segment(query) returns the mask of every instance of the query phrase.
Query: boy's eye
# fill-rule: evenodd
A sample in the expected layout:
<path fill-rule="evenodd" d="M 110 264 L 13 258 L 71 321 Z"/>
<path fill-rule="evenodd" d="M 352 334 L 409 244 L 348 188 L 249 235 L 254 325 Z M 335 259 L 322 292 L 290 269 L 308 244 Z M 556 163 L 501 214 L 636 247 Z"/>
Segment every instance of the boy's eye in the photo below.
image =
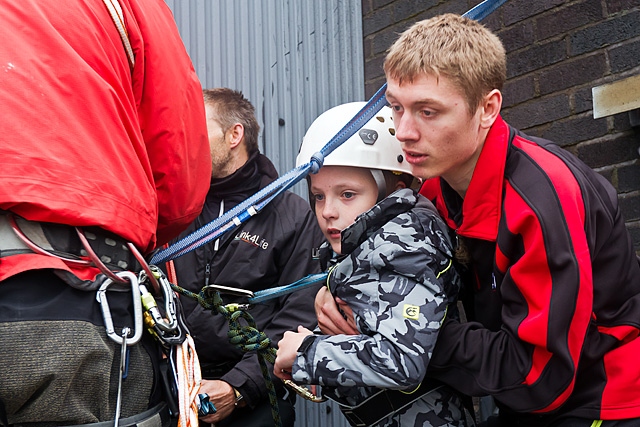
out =
<path fill-rule="evenodd" d="M 346 199 L 349 199 L 355 196 L 355 193 L 351 192 L 344 192 L 343 195 Z"/>
<path fill-rule="evenodd" d="M 319 201 L 320 201 L 324 200 L 324 196 L 320 194 L 314 194 L 313 197 L 316 202 Z"/>
<path fill-rule="evenodd" d="M 434 113 L 432 111 L 428 110 L 422 110 L 422 114 L 425 116 L 430 116 Z"/>

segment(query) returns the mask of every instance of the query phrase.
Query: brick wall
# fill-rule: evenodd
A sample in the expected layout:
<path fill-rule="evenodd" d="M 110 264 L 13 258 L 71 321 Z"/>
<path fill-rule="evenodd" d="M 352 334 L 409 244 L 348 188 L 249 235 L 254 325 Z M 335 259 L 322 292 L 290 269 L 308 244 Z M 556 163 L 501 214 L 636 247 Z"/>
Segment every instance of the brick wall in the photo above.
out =
<path fill-rule="evenodd" d="M 640 128 L 631 126 L 628 112 L 598 119 L 593 118 L 591 88 L 640 73 L 640 0 L 509 0 L 482 22 L 499 35 L 507 51 L 507 82 L 504 89 L 503 117 L 511 124 L 529 134 L 549 139 L 576 155 L 610 181 L 618 191 L 621 209 L 635 244 L 636 251 L 640 254 Z M 446 0 L 362 0 L 366 96 L 370 97 L 385 82 L 381 64 L 387 49 L 400 33 L 416 21 L 447 12 L 463 14 L 480 1 Z"/>

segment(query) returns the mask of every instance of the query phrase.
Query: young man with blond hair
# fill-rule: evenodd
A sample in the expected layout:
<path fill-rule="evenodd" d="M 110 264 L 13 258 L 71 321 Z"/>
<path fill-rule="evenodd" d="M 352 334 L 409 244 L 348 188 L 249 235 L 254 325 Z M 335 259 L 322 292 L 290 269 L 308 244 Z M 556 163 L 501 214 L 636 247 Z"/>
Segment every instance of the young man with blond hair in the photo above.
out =
<path fill-rule="evenodd" d="M 555 143 L 529 136 L 508 125 L 500 116 L 506 69 L 505 51 L 498 37 L 477 22 L 450 13 L 419 22 L 402 34 L 390 49 L 384 65 L 388 85 L 386 96 L 394 114 L 396 133 L 414 175 L 426 179 L 420 192 L 432 200 L 451 229 L 456 230 L 460 243 L 459 251 L 466 254 L 468 272 L 466 309 L 471 322 L 465 324 L 450 318 L 444 320 L 430 366 L 430 375 L 469 395 L 493 395 L 501 411 L 493 426 L 640 426 L 640 368 L 635 355 L 640 349 L 640 267 L 617 203 L 617 193 L 608 181 Z M 335 328 L 341 322 L 321 290 L 316 302 L 321 328 Z"/>

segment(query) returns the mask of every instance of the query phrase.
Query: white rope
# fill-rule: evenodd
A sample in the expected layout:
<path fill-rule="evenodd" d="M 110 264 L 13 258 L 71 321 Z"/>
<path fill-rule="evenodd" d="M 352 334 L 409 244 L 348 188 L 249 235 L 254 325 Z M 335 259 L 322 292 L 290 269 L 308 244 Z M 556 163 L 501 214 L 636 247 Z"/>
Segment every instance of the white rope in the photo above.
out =
<path fill-rule="evenodd" d="M 118 0 L 103 0 L 116 27 L 119 33 L 126 52 L 128 61 L 131 69 L 133 69 L 135 62 L 135 58 L 125 25 L 123 12 Z"/>
<path fill-rule="evenodd" d="M 178 425 L 181 427 L 194 427 L 198 426 L 198 412 L 197 399 L 202 380 L 200 366 L 196 351 L 194 342 L 190 335 L 187 335 L 185 340 L 177 349 L 176 357 L 177 361 L 178 392 L 179 414 Z"/>

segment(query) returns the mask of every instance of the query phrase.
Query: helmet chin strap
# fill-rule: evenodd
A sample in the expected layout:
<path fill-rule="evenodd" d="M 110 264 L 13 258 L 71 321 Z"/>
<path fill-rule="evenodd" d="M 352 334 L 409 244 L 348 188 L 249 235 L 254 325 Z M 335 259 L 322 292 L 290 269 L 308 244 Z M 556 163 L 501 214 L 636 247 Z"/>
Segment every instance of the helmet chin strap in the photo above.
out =
<path fill-rule="evenodd" d="M 369 169 L 375 181 L 378 188 L 378 197 L 376 203 L 378 203 L 384 199 L 387 195 L 387 185 L 385 177 L 381 169 Z"/>

